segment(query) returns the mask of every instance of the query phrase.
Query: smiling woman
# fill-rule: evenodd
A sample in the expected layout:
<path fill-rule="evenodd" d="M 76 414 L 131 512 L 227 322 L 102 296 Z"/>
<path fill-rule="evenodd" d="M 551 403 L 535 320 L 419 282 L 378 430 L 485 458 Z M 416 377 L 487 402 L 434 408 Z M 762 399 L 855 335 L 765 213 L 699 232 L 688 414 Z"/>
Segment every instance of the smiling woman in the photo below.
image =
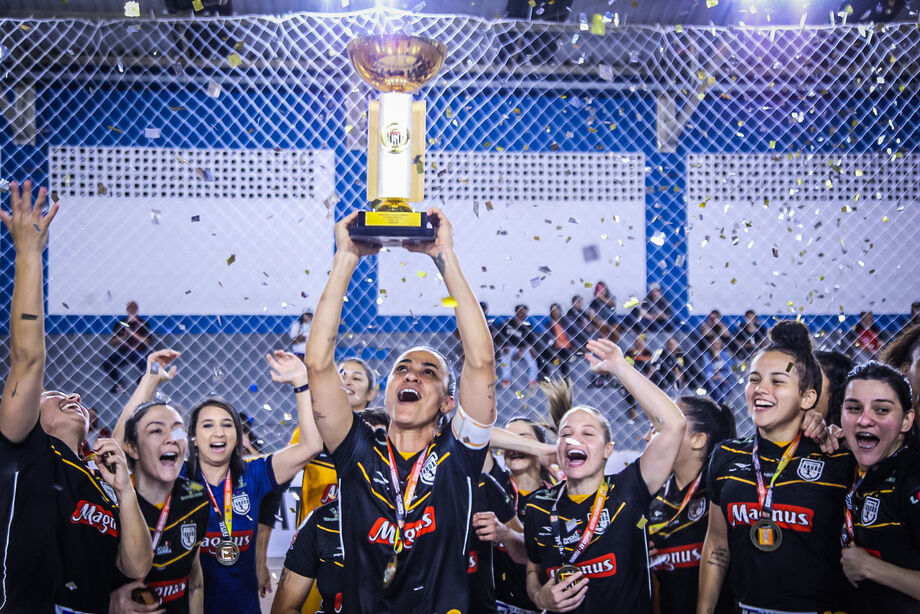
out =
<path fill-rule="evenodd" d="M 903 375 L 887 365 L 869 361 L 851 371 L 847 378 L 841 422 L 848 443 L 858 462 L 859 474 L 847 498 L 845 547 L 842 552 L 843 571 L 856 587 L 852 608 L 857 614 L 883 612 L 896 614 L 920 611 L 920 516 L 920 454 L 916 449 L 916 414 L 910 404 L 912 390 Z"/>
<path fill-rule="evenodd" d="M 623 612 L 650 613 L 652 608 L 645 526 L 645 517 L 653 494 L 661 488 L 670 474 L 686 427 L 686 422 L 678 406 L 625 359 L 622 350 L 612 341 L 600 339 L 588 341 L 586 357 L 595 373 L 615 376 L 636 399 L 654 425 L 656 432 L 639 459 L 617 474 L 604 475 L 605 465 L 613 450 L 608 420 L 597 409 L 581 405 L 573 407 L 564 413 L 559 422 L 557 457 L 566 478 L 565 482 L 534 493 L 527 504 L 525 518 L 525 537 L 527 548 L 527 591 L 537 608 L 553 612 L 597 612 L 607 610 L 614 602 Z"/>
<path fill-rule="evenodd" d="M 484 315 L 463 274 L 454 251 L 451 225 L 441 211 L 431 208 L 427 214 L 437 230 L 434 242 L 406 247 L 431 257 L 455 302 L 456 321 L 465 357 L 458 398 L 450 367 L 444 357 L 430 348 L 415 347 L 399 355 L 389 375 L 383 403 L 391 421 L 385 436 L 353 418 L 352 405 L 334 361 L 335 343 L 348 284 L 360 258 L 376 252 L 378 248 L 353 242 L 347 230 L 358 214 L 350 215 L 336 225 L 337 250 L 329 278 L 316 310 L 305 357 L 310 379 L 317 426 L 332 457 L 340 482 L 341 534 L 345 552 L 344 611 L 365 613 L 381 611 L 429 612 L 468 611 L 467 570 L 467 542 L 473 498 L 473 479 L 481 472 L 495 412 L 494 388 L 495 376 L 494 349 Z M 447 415 L 454 414 L 447 427 Z"/>

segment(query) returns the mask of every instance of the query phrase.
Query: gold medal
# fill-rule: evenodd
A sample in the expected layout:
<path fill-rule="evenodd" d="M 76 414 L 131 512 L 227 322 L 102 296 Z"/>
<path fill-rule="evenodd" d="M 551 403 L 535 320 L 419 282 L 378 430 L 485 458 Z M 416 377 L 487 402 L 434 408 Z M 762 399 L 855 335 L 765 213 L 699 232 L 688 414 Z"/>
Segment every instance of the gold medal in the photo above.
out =
<path fill-rule="evenodd" d="M 394 554 L 387 563 L 383 576 L 383 585 L 384 589 L 388 588 L 395 577 L 398 564 L 398 555 Z"/>
<path fill-rule="evenodd" d="M 238 562 L 240 555 L 240 551 L 237 545 L 232 540 L 227 539 L 220 541 L 215 551 L 215 557 L 220 564 L 226 566 L 232 566 Z"/>
<path fill-rule="evenodd" d="M 782 531 L 776 523 L 769 519 L 761 518 L 756 521 L 751 527 L 750 534 L 751 540 L 754 546 L 761 551 L 770 552 L 779 548 L 782 542 Z"/>
<path fill-rule="evenodd" d="M 556 584 L 559 584 L 564 582 L 573 575 L 580 570 L 575 566 L 570 564 L 565 564 L 560 567 L 556 572 L 554 579 Z"/>

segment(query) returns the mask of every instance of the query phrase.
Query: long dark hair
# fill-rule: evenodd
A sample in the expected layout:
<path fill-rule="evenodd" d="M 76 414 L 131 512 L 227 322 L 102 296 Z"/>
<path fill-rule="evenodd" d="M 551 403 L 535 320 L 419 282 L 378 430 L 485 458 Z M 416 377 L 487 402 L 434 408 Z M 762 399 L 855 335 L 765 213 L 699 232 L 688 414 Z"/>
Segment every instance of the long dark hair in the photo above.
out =
<path fill-rule="evenodd" d="M 816 351 L 814 354 L 824 375 L 828 378 L 829 389 L 822 391 L 822 395 L 828 395 L 828 409 L 825 418 L 828 424 L 840 425 L 840 417 L 843 401 L 847 375 L 854 366 L 853 360 L 846 355 L 835 351 Z"/>
<path fill-rule="evenodd" d="M 202 409 L 208 406 L 218 407 L 226 411 L 233 421 L 236 431 L 236 443 L 230 456 L 230 471 L 232 480 L 235 485 L 244 470 L 242 438 L 243 433 L 242 424 L 238 411 L 228 402 L 220 398 L 212 397 L 202 401 L 192 409 L 188 427 L 190 446 L 189 453 L 187 477 L 196 481 L 201 470 L 198 451 L 196 443 L 197 429 L 197 422 Z"/>
<path fill-rule="evenodd" d="M 858 380 L 879 381 L 888 385 L 894 391 L 905 414 L 912 410 L 912 391 L 909 383 L 902 373 L 889 365 L 872 360 L 857 366 L 847 374 L 844 384 L 844 389 L 851 381 Z M 905 433 L 904 443 L 917 450 L 920 440 L 920 434 L 918 428 L 916 413 L 914 421 L 910 430 Z"/>
<path fill-rule="evenodd" d="M 704 433 L 707 437 L 707 445 L 705 457 L 707 462 L 716 445 L 721 441 L 736 438 L 736 423 L 734 414 L 731 408 L 724 404 L 718 403 L 708 396 L 687 395 L 676 399 L 682 406 L 683 412 L 688 421 L 693 433 Z"/>
<path fill-rule="evenodd" d="M 148 413 L 151 408 L 158 406 L 162 406 L 175 411 L 181 416 L 181 413 L 174 407 L 162 401 L 151 401 L 143 403 L 136 408 L 130 418 L 126 421 L 124 429 L 124 444 L 131 444 L 134 448 L 139 450 L 138 441 L 138 426 L 141 419 Z M 126 459 L 130 469 L 134 472 L 136 464 L 136 460 L 126 453 Z"/>
<path fill-rule="evenodd" d="M 799 393 L 804 394 L 807 390 L 812 389 L 816 391 L 815 405 L 822 391 L 822 376 L 820 367 L 813 353 L 813 346 L 809 331 L 805 325 L 796 321 L 787 320 L 779 322 L 770 329 L 769 334 L 770 343 L 759 353 L 762 354 L 768 351 L 776 351 L 784 353 L 793 358 L 792 366 L 799 378 Z"/>

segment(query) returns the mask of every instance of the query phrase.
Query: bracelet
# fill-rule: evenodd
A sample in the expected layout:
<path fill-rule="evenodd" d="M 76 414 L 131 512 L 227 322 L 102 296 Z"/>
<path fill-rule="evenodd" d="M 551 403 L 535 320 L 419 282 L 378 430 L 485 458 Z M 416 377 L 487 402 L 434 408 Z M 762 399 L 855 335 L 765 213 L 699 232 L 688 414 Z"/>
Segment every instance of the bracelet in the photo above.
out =
<path fill-rule="evenodd" d="M 293 388 L 293 394 L 297 394 L 308 391 L 309 389 L 309 383 L 304 384 L 304 385 L 296 387 Z"/>

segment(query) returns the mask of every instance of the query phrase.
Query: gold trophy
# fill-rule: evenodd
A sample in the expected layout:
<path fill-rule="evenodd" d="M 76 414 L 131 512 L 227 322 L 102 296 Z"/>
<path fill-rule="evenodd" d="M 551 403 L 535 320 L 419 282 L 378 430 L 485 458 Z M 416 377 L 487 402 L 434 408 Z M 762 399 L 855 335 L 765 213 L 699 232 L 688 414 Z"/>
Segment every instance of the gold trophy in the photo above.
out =
<path fill-rule="evenodd" d="M 408 203 L 423 201 L 424 195 L 425 101 L 413 101 L 412 94 L 435 76 L 442 66 L 446 51 L 445 46 L 437 41 L 401 34 L 365 36 L 351 41 L 347 48 L 349 57 L 358 74 L 372 87 L 381 93 L 378 99 L 370 101 L 368 112 L 367 199 L 373 210 L 360 212 L 355 225 L 350 228 L 350 235 L 355 241 L 383 245 L 397 245 L 407 242 L 421 243 L 434 240 L 436 230 L 429 221 L 426 213 L 414 211 Z"/>

